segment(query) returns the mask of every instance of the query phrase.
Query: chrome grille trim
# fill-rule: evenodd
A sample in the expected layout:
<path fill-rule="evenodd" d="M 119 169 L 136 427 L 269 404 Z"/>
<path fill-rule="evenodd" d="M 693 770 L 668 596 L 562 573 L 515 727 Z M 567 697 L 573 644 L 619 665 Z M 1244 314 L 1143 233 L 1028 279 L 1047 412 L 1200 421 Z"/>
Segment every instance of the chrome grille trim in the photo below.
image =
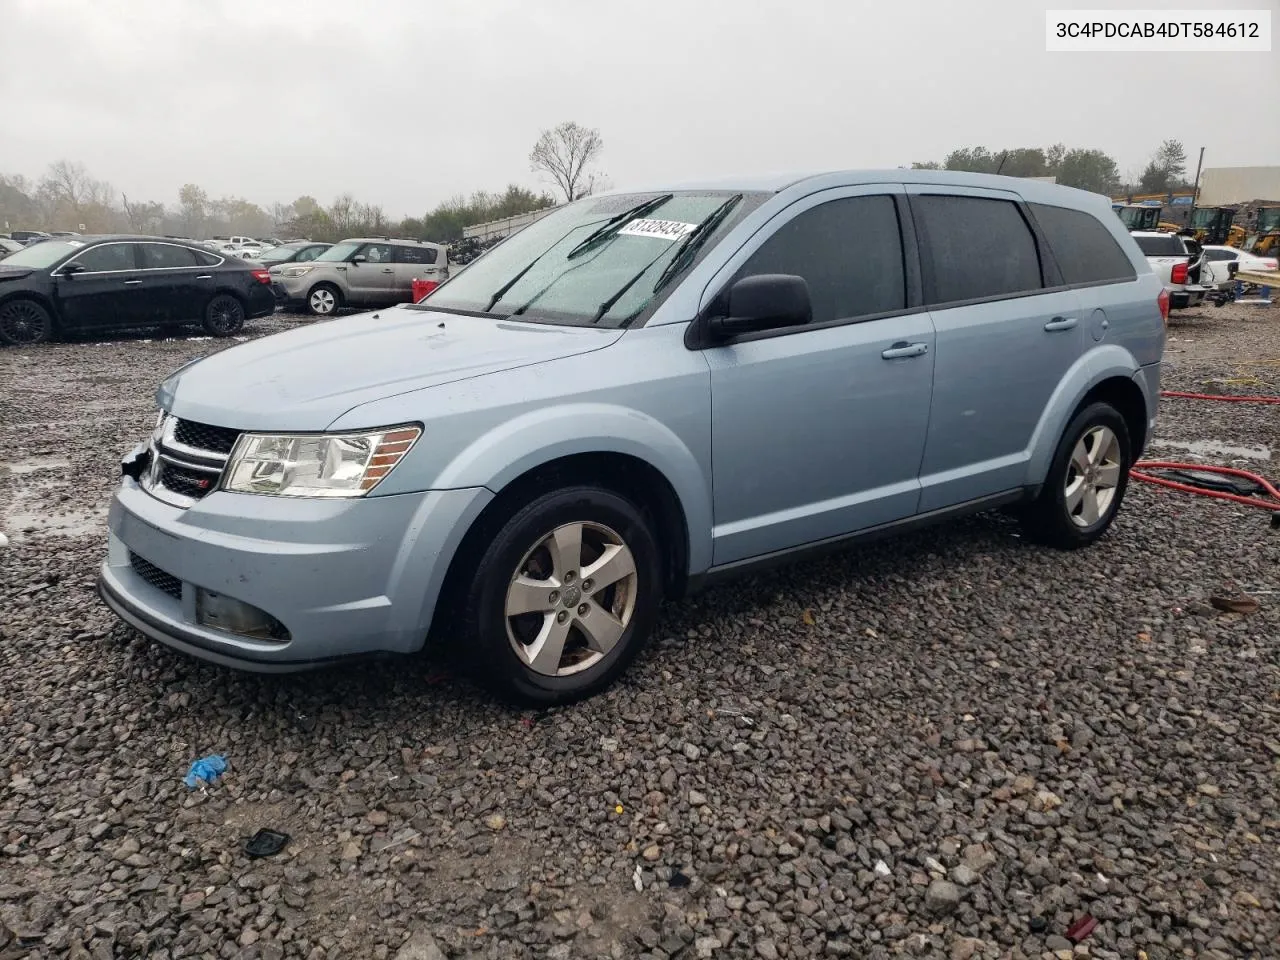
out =
<path fill-rule="evenodd" d="M 156 498 L 171 505 L 186 508 L 192 506 L 203 496 L 216 489 L 229 458 L 229 453 L 196 447 L 177 441 L 176 436 L 180 425 L 185 426 L 184 422 L 172 415 L 166 414 L 161 417 L 151 436 L 148 447 L 151 457 L 151 462 L 141 482 L 143 489 Z M 172 489 L 164 483 L 165 465 L 207 476 L 210 482 L 207 490 L 199 496 L 192 496 L 189 491 Z M 225 436 L 233 431 L 195 423 L 194 428 L 182 430 L 185 436 L 215 435 L 225 444 Z"/>

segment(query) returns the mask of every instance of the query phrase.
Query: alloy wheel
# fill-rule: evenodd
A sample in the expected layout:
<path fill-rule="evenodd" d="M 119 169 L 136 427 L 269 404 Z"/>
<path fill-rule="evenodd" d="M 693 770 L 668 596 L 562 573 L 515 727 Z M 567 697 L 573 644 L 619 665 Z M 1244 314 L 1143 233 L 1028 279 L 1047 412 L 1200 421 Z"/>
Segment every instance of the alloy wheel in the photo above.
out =
<path fill-rule="evenodd" d="M 210 332 L 217 334 L 225 334 L 234 333 L 243 324 L 244 312 L 239 302 L 229 297 L 218 299 L 210 309 L 209 322 Z"/>
<path fill-rule="evenodd" d="M 630 548 L 614 530 L 602 524 L 582 522 L 559 525 L 530 549 L 518 564 L 506 591 L 505 612 L 508 639 L 520 662 L 538 674 L 555 677 L 576 674 L 597 664 L 617 645 L 630 624 L 636 608 L 638 579 L 635 559 Z"/>
<path fill-rule="evenodd" d="M 14 344 L 26 345 L 42 342 L 46 337 L 47 333 L 42 312 L 34 305 L 23 301 L 19 301 L 0 307 L 0 338 Z"/>
<path fill-rule="evenodd" d="M 1065 505 L 1072 522 L 1079 527 L 1089 528 L 1106 516 L 1113 505 L 1121 478 L 1121 446 L 1117 436 L 1109 427 L 1098 425 L 1087 430 L 1074 447 L 1068 466 L 1064 492 Z"/>
<path fill-rule="evenodd" d="M 316 314 L 325 315 L 332 313 L 336 308 L 336 299 L 332 291 L 322 288 L 312 292 L 310 296 L 310 305 L 312 309 Z"/>

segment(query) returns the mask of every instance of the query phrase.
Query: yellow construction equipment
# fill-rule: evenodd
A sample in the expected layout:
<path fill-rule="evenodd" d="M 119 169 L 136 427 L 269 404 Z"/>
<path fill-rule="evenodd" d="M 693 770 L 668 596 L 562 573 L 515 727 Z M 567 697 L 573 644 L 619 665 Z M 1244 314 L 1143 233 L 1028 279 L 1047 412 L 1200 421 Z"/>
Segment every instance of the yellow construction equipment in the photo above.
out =
<path fill-rule="evenodd" d="M 1253 255 L 1270 256 L 1280 254 L 1280 206 L 1265 206 L 1257 208 L 1249 234 L 1242 247 Z"/>
<path fill-rule="evenodd" d="M 1192 211 L 1189 226 L 1190 233 L 1202 244 L 1219 245 L 1226 244 L 1232 234 L 1233 221 L 1237 211 L 1231 207 L 1200 207 Z M 1242 238 L 1244 233 L 1242 227 L 1239 232 Z"/>

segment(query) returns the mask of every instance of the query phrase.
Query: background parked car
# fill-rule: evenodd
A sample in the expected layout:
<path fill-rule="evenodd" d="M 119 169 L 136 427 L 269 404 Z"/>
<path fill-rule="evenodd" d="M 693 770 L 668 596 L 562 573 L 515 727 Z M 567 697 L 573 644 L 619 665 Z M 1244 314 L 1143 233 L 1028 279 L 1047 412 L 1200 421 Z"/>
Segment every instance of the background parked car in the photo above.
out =
<path fill-rule="evenodd" d="M 1202 283 L 1205 259 L 1200 247 L 1194 240 L 1175 234 L 1157 231 L 1136 231 L 1131 234 L 1155 273 L 1162 281 L 1169 292 L 1171 309 L 1180 309 L 1199 305 L 1210 291 L 1210 287 Z"/>
<path fill-rule="evenodd" d="M 24 249 L 24 245 L 18 241 L 7 238 L 0 238 L 0 260 L 10 254 Z"/>
<path fill-rule="evenodd" d="M 332 246 L 309 263 L 273 266 L 270 271 L 276 298 L 282 302 L 304 306 L 313 315 L 331 316 L 344 305 L 372 307 L 412 301 L 413 279 L 444 281 L 448 276 L 448 248 L 431 242 L 384 238 L 349 238 Z"/>
<path fill-rule="evenodd" d="M 312 261 L 322 253 L 330 248 L 332 244 L 324 242 L 301 241 L 285 243 L 267 249 L 255 259 L 268 268 L 289 263 L 303 263 Z"/>
<path fill-rule="evenodd" d="M 1212 274 L 1212 282 L 1216 285 L 1232 282 L 1228 266 L 1231 262 L 1237 264 L 1238 271 L 1253 272 L 1272 272 L 1280 269 L 1280 261 L 1276 257 L 1258 256 L 1238 248 L 1224 245 L 1211 245 L 1204 248 L 1207 270 Z"/>
<path fill-rule="evenodd" d="M 193 246 L 152 237 L 104 236 L 71 240 L 47 239 L 0 260 L 0 342 L 17 345 L 41 343 L 69 331 L 199 322 L 211 336 L 229 336 L 239 331 L 246 319 L 271 314 L 275 307 L 268 271 L 236 259 L 223 257 Z"/>
<path fill-rule="evenodd" d="M 42 231 L 33 231 L 15 230 L 10 233 L 10 238 L 26 245 L 36 239 L 47 239 L 49 234 Z"/>

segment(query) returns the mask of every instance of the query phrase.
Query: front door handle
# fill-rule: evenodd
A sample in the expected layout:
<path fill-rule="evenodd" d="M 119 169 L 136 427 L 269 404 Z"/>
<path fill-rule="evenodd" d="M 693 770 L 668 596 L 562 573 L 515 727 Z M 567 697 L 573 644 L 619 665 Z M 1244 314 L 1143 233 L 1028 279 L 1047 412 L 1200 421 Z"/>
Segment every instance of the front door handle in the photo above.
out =
<path fill-rule="evenodd" d="M 386 274 L 390 274 L 394 273 L 394 269 L 392 268 L 384 268 L 382 272 Z"/>
<path fill-rule="evenodd" d="M 212 279 L 212 275 L 200 275 L 194 278 L 198 280 Z"/>
<path fill-rule="evenodd" d="M 1056 317 L 1044 324 L 1044 330 L 1050 332 L 1072 330 L 1077 324 L 1077 318 L 1072 317 L 1068 318 L 1062 317 Z"/>
<path fill-rule="evenodd" d="M 900 342 L 881 352 L 882 358 L 889 360 L 893 359 L 918 357 L 927 353 L 928 343 L 914 343 Z"/>
<path fill-rule="evenodd" d="M 135 285 L 143 283 L 140 279 L 134 279 L 130 280 L 123 281 L 125 285 Z"/>

